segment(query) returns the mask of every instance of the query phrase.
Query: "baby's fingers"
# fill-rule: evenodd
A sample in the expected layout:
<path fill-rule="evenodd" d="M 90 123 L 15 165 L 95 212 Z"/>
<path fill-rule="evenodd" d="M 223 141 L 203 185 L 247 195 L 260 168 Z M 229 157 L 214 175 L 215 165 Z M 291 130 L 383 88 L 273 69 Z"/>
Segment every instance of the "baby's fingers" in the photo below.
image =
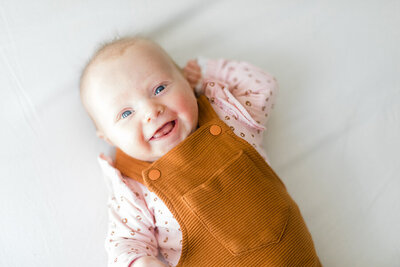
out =
<path fill-rule="evenodd" d="M 184 72 L 183 73 L 185 78 L 189 80 L 196 80 L 196 81 L 201 79 L 201 73 L 199 72 L 194 72 L 190 70 L 184 70 Z"/>
<path fill-rule="evenodd" d="M 189 60 L 186 65 L 185 68 L 191 69 L 196 71 L 200 71 L 200 67 L 197 62 L 197 60 L 191 59 L 193 60 Z"/>

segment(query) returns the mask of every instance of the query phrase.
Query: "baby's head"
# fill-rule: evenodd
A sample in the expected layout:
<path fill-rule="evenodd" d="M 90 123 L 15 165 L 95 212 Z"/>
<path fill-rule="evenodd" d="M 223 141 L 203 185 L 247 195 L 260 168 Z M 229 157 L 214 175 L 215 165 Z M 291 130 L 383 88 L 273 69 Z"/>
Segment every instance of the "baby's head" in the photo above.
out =
<path fill-rule="evenodd" d="M 105 45 L 100 50 L 96 52 L 83 71 L 80 85 L 81 97 L 83 104 L 96 126 L 97 136 L 134 158 L 146 161 L 155 161 L 166 153 L 196 130 L 198 117 L 198 109 L 196 97 L 193 90 L 178 67 L 163 49 L 150 40 L 139 38 L 123 38 Z"/>

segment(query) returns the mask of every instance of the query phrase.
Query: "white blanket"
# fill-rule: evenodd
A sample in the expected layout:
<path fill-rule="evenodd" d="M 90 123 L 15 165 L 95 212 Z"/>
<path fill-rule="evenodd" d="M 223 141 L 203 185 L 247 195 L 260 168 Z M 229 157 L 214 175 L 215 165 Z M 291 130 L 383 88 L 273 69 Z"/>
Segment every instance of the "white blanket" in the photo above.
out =
<path fill-rule="evenodd" d="M 59 0 L 20 1 L 0 0 L 0 157 L 0 216 L 0 266 L 106 266 L 107 258 L 103 245 L 107 224 L 106 203 L 107 191 L 95 157 L 101 152 L 110 153 L 111 149 L 95 136 L 94 128 L 80 103 L 78 85 L 80 72 L 89 56 L 100 43 L 117 35 L 140 33 L 151 37 L 162 45 L 181 66 L 192 57 L 224 58 L 248 61 L 272 73 L 280 83 L 280 92 L 265 133 L 265 146 L 273 168 L 285 183 L 290 193 L 298 204 L 314 239 L 317 251 L 324 266 L 400 266 L 400 26 L 400 1 L 383 0 L 295 1 L 230 0 L 218 1 L 174 0 L 95 1 Z"/>

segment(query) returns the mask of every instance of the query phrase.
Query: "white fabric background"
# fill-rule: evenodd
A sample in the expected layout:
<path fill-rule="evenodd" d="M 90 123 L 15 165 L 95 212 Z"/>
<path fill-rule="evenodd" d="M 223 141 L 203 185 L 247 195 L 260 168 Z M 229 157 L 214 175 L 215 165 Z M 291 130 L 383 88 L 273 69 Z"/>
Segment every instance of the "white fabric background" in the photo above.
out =
<path fill-rule="evenodd" d="M 0 266 L 106 266 L 106 255 L 103 244 L 107 226 L 106 201 L 107 192 L 96 159 L 99 152 L 110 152 L 110 148 L 95 137 L 94 128 L 81 105 L 78 93 L 78 79 L 84 63 L 100 42 L 118 34 L 141 33 L 152 36 L 182 65 L 190 58 L 200 55 L 211 58 L 221 57 L 249 61 L 275 75 L 280 83 L 280 93 L 267 130 L 265 145 L 273 167 L 287 186 L 289 191 L 300 207 L 314 239 L 318 253 L 324 266 L 400 266 L 400 140 L 400 1 L 388 0 L 315 1 L 229 0 L 212 1 L 180 0 L 85 1 L 68 0 L 0 0 L 0 180 Z"/>

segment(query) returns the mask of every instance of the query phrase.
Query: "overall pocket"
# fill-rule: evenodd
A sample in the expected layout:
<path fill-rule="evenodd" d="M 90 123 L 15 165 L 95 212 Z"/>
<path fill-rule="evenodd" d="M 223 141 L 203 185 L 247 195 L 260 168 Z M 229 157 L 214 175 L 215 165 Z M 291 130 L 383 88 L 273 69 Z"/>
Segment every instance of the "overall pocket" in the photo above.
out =
<path fill-rule="evenodd" d="M 284 232 L 289 216 L 289 203 L 282 191 L 281 187 L 276 186 L 277 180 L 272 173 L 262 173 L 249 158 L 244 151 L 240 150 L 233 158 L 229 159 L 227 163 L 215 172 L 207 181 L 184 194 L 183 199 L 202 223 L 214 237 L 234 255 L 236 255 L 276 243 L 280 241 Z"/>

